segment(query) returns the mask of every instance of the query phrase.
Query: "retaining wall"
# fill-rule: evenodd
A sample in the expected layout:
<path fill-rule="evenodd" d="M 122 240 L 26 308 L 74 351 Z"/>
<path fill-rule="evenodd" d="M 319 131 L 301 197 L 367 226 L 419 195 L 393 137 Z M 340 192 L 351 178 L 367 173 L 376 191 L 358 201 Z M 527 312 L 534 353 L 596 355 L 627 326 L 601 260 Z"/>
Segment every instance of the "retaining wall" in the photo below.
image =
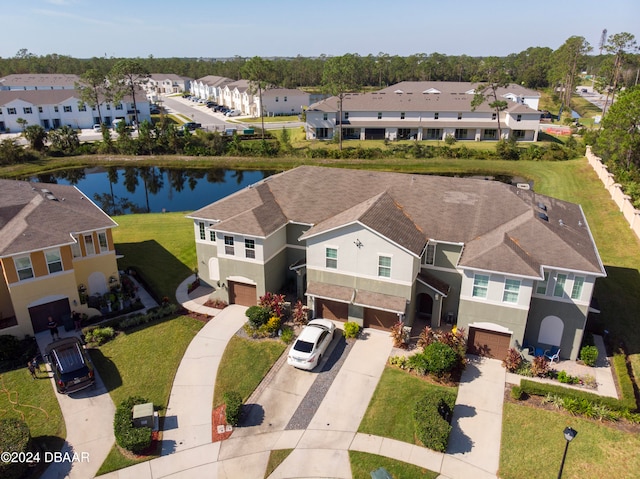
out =
<path fill-rule="evenodd" d="M 634 208 L 629 196 L 624 193 L 620 184 L 616 183 L 613 174 L 609 172 L 607 167 L 598 156 L 592 153 L 590 145 L 586 147 L 586 157 L 600 179 L 625 218 L 636 235 L 640 240 L 640 211 Z"/>

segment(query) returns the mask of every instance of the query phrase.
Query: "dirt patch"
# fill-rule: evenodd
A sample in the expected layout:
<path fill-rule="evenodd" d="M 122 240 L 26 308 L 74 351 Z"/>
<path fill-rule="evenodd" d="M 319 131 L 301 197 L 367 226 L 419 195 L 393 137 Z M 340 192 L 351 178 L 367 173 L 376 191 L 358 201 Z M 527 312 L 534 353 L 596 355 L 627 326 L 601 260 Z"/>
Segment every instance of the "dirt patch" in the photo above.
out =
<path fill-rule="evenodd" d="M 553 404 L 544 402 L 544 397 L 532 395 L 523 395 L 523 399 L 519 400 L 516 400 L 511 397 L 511 393 L 512 385 L 505 385 L 504 403 L 509 403 L 516 404 L 543 410 L 551 411 L 571 417 L 576 417 L 564 409 L 557 409 Z M 579 416 L 581 419 L 589 421 L 614 429 L 634 434 L 640 434 L 640 424 L 635 424 L 625 420 L 620 420 L 616 422 L 608 421 L 601 421 L 594 419 L 590 419 L 583 416 Z"/>
<path fill-rule="evenodd" d="M 212 317 L 208 315 L 195 312 L 190 312 L 189 311 L 188 316 L 199 321 L 206 323 L 210 320 L 212 319 Z"/>
<path fill-rule="evenodd" d="M 226 415 L 225 413 L 226 405 L 223 404 L 212 411 L 212 442 L 222 441 L 230 437 L 233 431 L 227 431 Z M 225 432 L 220 433 L 218 430 L 219 425 L 225 427 Z"/>

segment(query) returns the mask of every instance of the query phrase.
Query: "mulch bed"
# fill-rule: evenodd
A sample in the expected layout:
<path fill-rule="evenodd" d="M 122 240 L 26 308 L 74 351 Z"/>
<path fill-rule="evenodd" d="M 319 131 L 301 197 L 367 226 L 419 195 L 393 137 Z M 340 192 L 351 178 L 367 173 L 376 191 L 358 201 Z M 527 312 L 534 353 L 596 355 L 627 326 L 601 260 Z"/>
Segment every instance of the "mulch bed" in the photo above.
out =
<path fill-rule="evenodd" d="M 551 411 L 571 417 L 578 417 L 584 420 L 591 421 L 598 424 L 625 432 L 636 434 L 640 434 L 640 424 L 635 424 L 624 420 L 620 420 L 616 422 L 608 421 L 600 421 L 582 416 L 575 416 L 563 409 L 557 409 L 553 404 L 544 402 L 544 397 L 532 395 L 524 395 L 524 399 L 518 400 L 512 399 L 510 392 L 513 385 L 506 385 L 505 387 L 504 402 L 526 406 L 547 411 Z"/>
<path fill-rule="evenodd" d="M 188 316 L 199 321 L 206 323 L 210 320 L 212 319 L 212 317 L 208 315 L 195 312 L 190 312 L 186 315 Z"/>
<path fill-rule="evenodd" d="M 226 431 L 223 433 L 218 433 L 217 429 L 219 425 L 220 426 L 227 426 L 225 413 L 226 405 L 223 404 L 212 411 L 212 442 L 216 442 L 224 440 L 230 437 L 233 431 Z"/>

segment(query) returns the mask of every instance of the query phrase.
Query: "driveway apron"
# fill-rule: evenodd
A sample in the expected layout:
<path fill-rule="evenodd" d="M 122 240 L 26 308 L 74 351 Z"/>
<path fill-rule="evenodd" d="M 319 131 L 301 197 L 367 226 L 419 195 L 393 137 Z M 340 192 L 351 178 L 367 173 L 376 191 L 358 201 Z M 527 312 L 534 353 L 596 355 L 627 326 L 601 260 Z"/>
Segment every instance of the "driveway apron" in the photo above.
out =
<path fill-rule="evenodd" d="M 162 448 L 162 456 L 172 453 L 211 443 L 213 394 L 219 363 L 228 342 L 231 338 L 246 321 L 246 306 L 230 305 L 207 323 L 191 342 L 178 368 L 173 384 L 164 422 Z"/>
<path fill-rule="evenodd" d="M 441 473 L 446 476 L 454 479 L 471 477 L 478 478 L 495 478 L 499 467 L 503 403 L 506 371 L 498 360 L 469 356 L 470 360 L 462 375 L 452 421 L 452 426 L 447 453 L 444 458 Z"/>

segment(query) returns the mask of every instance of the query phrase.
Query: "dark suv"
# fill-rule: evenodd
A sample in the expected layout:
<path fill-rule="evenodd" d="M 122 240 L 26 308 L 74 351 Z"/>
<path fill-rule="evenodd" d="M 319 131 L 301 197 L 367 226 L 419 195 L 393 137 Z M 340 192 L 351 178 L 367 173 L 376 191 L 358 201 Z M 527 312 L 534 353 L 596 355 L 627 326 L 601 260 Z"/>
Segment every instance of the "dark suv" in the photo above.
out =
<path fill-rule="evenodd" d="M 59 393 L 66 394 L 77 391 L 91 386 L 95 384 L 94 368 L 88 354 L 79 339 L 75 337 L 71 337 L 58 340 L 51 343 L 45 348 L 45 360 L 49 363 L 54 375 L 55 384 Z"/>

